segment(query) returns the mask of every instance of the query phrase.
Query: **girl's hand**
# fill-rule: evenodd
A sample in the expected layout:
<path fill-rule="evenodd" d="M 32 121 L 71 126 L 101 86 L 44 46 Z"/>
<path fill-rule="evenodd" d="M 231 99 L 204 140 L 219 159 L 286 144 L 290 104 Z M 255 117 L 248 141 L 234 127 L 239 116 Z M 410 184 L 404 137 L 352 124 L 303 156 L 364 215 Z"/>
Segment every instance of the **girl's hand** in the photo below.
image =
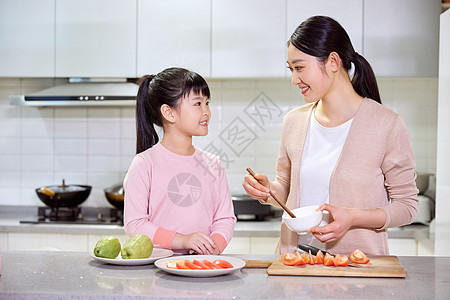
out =
<path fill-rule="evenodd" d="M 218 248 L 216 244 L 213 252 L 213 253 L 210 254 L 213 255 L 220 255 L 220 251 L 219 246 Z M 190 249 L 189 254 L 202 254 L 200 253 L 195 252 L 197 251 L 192 250 L 191 251 Z"/>
<path fill-rule="evenodd" d="M 196 232 L 194 233 L 185 235 L 178 233 L 176 234 L 172 243 L 172 248 L 175 249 L 189 249 L 189 250 L 202 255 L 209 255 L 213 254 L 215 249 L 217 248 L 213 240 L 207 235 L 201 232 Z"/>
<path fill-rule="evenodd" d="M 353 214 L 355 211 L 355 209 L 344 207 L 331 205 L 324 202 L 319 208 L 320 211 L 327 210 L 335 221 L 323 226 L 312 227 L 307 231 L 312 233 L 319 241 L 324 242 L 330 242 L 338 240 L 344 236 L 347 231 L 353 226 Z"/>
<path fill-rule="evenodd" d="M 268 198 L 270 197 L 269 188 L 270 190 L 270 182 L 265 174 L 257 173 L 259 174 L 255 174 L 256 179 L 250 175 L 246 175 L 243 182 L 243 188 L 251 198 L 256 199 L 260 201 L 260 203 L 266 203 Z"/>

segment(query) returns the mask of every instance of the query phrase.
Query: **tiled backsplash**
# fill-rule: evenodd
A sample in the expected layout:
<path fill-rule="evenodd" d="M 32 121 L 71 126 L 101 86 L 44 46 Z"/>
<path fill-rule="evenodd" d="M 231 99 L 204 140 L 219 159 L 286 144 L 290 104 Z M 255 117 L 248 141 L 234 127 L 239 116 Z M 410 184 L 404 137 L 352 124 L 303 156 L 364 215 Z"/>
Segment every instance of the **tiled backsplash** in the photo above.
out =
<path fill-rule="evenodd" d="M 92 193 L 82 206 L 109 206 L 102 190 L 122 180 L 135 152 L 135 132 L 134 107 L 120 108 L 71 108 L 67 107 L 53 108 L 19 107 L 9 105 L 9 95 L 34 92 L 59 83 L 53 79 L 32 79 L 0 78 L 0 205 L 42 205 L 35 193 L 34 189 L 43 185 L 59 184 L 64 177 L 67 184 L 87 184 L 93 186 Z M 243 193 L 241 184 L 247 166 L 257 172 L 265 172 L 272 180 L 275 175 L 275 163 L 279 145 L 282 117 L 291 109 L 305 103 L 297 87 L 291 85 L 289 79 L 210 79 L 212 118 L 208 136 L 194 138 L 194 143 L 203 149 L 221 156 L 227 172 L 230 188 L 233 193 Z M 384 104 L 401 115 L 410 131 L 417 165 L 417 171 L 434 173 L 436 168 L 437 78 L 380 78 L 379 84 Z"/>

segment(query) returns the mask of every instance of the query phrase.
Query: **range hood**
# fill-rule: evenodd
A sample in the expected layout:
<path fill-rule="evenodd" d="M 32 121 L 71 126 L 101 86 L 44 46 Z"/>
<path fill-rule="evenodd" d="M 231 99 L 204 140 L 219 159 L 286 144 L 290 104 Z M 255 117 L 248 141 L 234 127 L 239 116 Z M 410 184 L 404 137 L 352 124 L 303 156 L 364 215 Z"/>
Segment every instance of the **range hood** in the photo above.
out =
<path fill-rule="evenodd" d="M 45 89 L 38 92 L 27 95 L 12 95 L 9 97 L 11 105 L 32 106 L 134 106 L 139 86 L 131 82 L 71 82 L 69 83 L 60 85 Z"/>

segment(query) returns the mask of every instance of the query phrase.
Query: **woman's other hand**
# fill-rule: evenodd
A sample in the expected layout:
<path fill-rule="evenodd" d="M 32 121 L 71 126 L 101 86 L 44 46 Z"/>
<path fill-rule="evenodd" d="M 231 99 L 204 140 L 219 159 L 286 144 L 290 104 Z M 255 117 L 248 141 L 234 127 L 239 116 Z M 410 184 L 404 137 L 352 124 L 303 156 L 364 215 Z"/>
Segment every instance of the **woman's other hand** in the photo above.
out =
<path fill-rule="evenodd" d="M 199 232 L 194 233 L 185 235 L 178 233 L 176 234 L 172 243 L 172 249 L 188 249 L 190 253 L 196 253 L 202 255 L 212 255 L 218 252 L 218 248 L 215 244 L 213 240 L 207 235 L 203 233 Z"/>
<path fill-rule="evenodd" d="M 355 209 L 346 207 L 336 206 L 325 203 L 319 207 L 319 210 L 323 211 L 325 210 L 329 212 L 332 217 L 333 221 L 327 225 L 311 227 L 308 231 L 312 233 L 319 241 L 324 242 L 330 242 L 338 240 L 353 226 L 353 216 Z"/>
<path fill-rule="evenodd" d="M 246 175 L 243 182 L 243 187 L 246 192 L 251 198 L 259 200 L 262 203 L 266 203 L 268 198 L 271 196 L 269 191 L 270 187 L 270 182 L 268 178 L 265 174 L 259 173 L 255 175 L 256 179 L 250 175 Z"/>

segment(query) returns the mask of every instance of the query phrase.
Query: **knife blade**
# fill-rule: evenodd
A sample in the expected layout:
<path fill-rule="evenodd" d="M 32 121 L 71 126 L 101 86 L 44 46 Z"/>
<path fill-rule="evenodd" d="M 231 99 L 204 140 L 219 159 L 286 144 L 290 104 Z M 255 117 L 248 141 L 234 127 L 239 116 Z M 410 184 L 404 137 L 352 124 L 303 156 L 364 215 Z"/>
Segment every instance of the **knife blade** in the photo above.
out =
<path fill-rule="evenodd" d="M 306 244 L 299 243 L 298 246 L 299 249 L 304 251 L 307 252 L 311 251 L 312 256 L 313 255 L 317 255 L 318 251 L 320 250 L 325 255 L 326 253 L 330 253 L 328 254 L 332 255 L 331 253 L 313 246 Z"/>

